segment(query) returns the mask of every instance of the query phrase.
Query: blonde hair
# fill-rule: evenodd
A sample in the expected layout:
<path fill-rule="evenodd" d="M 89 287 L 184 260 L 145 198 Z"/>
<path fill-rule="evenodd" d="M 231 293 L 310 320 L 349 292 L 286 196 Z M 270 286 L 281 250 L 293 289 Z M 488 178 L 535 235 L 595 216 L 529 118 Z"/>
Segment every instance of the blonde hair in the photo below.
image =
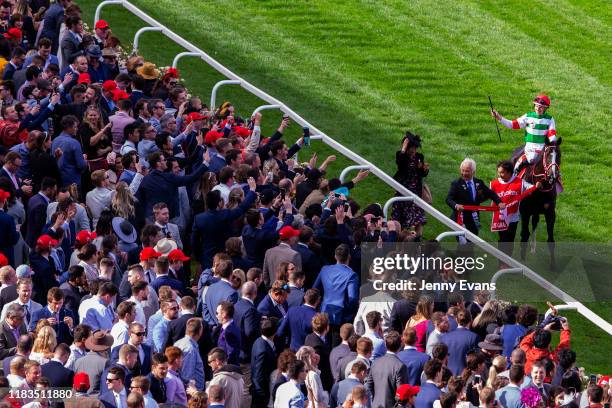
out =
<path fill-rule="evenodd" d="M 416 312 L 410 319 L 407 324 L 407 327 L 412 327 L 419 323 L 423 320 L 428 320 L 431 316 L 431 312 L 433 304 L 433 299 L 429 296 L 421 296 L 417 304 L 416 308 Z"/>
<path fill-rule="evenodd" d="M 243 200 L 244 196 L 244 191 L 240 188 L 235 188 L 230 191 L 228 198 L 228 202 L 226 208 L 230 209 L 237 208 Z"/>
<path fill-rule="evenodd" d="M 57 338 L 55 330 L 50 326 L 44 326 L 38 331 L 37 336 L 34 342 L 32 351 L 42 353 L 52 353 L 57 345 Z"/>
<path fill-rule="evenodd" d="M 487 381 L 486 383 L 487 387 L 493 387 L 493 383 L 496 377 L 502 372 L 506 370 L 507 364 L 507 358 L 502 355 L 498 355 L 492 360 L 492 364 L 489 370 Z"/>
<path fill-rule="evenodd" d="M 278 163 L 273 159 L 269 159 L 264 162 L 263 167 L 263 173 L 267 178 L 267 174 L 270 172 L 274 173 L 274 169 L 277 168 L 278 170 Z"/>
<path fill-rule="evenodd" d="M 316 352 L 313 347 L 307 346 L 303 346 L 297 351 L 296 356 L 297 360 L 304 362 L 305 368 L 309 371 L 313 371 L 317 369 L 313 362 L 313 357 Z"/>
<path fill-rule="evenodd" d="M 100 111 L 96 106 L 92 105 L 91 105 L 89 106 L 88 106 L 83 116 L 82 124 L 83 123 L 89 125 L 92 130 L 96 132 L 100 131 L 103 127 L 103 125 L 102 116 Z M 98 118 L 97 123 L 93 123 L 88 120 L 87 115 L 90 111 L 94 111 L 98 114 Z"/>
<path fill-rule="evenodd" d="M 112 210 L 116 215 L 125 219 L 129 219 L 135 215 L 135 199 L 133 195 L 126 182 L 122 181 L 117 184 L 115 193 L 112 198 Z"/>

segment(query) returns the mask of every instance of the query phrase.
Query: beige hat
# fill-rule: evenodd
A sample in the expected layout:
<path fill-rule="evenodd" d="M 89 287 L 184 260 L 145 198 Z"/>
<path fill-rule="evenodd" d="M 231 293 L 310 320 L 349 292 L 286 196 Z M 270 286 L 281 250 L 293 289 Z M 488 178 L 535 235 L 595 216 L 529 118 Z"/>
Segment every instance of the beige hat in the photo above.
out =
<path fill-rule="evenodd" d="M 161 72 L 157 69 L 155 64 L 149 62 L 145 62 L 143 65 L 137 68 L 137 74 L 143 77 L 144 79 L 149 80 L 155 79 L 159 78 Z"/>
<path fill-rule="evenodd" d="M 169 253 L 174 250 L 178 248 L 178 247 L 175 241 L 171 239 L 167 238 L 162 238 L 164 239 L 159 240 L 155 247 L 154 248 L 155 251 L 160 253 L 164 256 L 168 256 Z"/>

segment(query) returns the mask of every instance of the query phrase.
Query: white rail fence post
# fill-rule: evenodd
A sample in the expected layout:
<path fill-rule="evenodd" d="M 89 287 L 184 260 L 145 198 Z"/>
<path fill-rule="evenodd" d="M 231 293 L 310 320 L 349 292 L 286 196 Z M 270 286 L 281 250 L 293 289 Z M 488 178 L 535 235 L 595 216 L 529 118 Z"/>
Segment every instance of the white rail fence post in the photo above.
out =
<path fill-rule="evenodd" d="M 173 60 L 172 65 L 173 68 L 177 68 L 179 60 L 183 58 L 188 56 L 199 57 L 201 56 L 201 54 L 197 52 L 181 52 L 175 56 Z"/>
<path fill-rule="evenodd" d="M 209 109 L 212 110 L 216 109 L 216 99 L 217 93 L 220 88 L 225 85 L 240 85 L 242 81 L 238 80 L 224 80 L 217 82 L 213 87 L 211 92 L 211 96 Z"/>
<path fill-rule="evenodd" d="M 368 170 L 370 166 L 364 165 L 351 165 L 353 166 L 348 166 L 342 170 L 339 176 L 339 180 L 343 183 L 344 183 L 345 179 L 349 172 L 356 170 Z M 311 138 L 312 140 L 312 135 Z"/>
<path fill-rule="evenodd" d="M 132 54 L 135 55 L 138 53 L 139 40 L 141 35 L 146 32 L 163 32 L 163 28 L 159 27 L 151 26 L 149 27 L 143 27 L 141 28 L 135 33 L 133 41 L 133 49 Z"/>

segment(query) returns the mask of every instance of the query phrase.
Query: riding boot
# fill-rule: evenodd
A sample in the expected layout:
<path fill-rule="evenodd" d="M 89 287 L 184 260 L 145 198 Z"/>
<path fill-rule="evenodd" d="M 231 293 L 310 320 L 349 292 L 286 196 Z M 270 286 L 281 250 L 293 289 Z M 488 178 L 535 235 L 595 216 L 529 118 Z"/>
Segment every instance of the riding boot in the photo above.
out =
<path fill-rule="evenodd" d="M 530 163 L 526 160 L 528 159 L 525 159 L 521 161 L 517 167 L 516 165 L 514 172 L 514 176 L 516 176 L 518 177 L 522 169 L 528 166 L 529 164 Z"/>

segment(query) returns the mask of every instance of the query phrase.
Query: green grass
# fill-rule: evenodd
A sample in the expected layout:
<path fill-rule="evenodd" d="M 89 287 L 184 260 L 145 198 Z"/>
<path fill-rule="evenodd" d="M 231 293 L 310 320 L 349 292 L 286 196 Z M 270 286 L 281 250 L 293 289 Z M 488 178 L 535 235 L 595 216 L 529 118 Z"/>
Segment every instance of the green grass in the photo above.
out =
<path fill-rule="evenodd" d="M 240 0 L 232 2 L 185 0 L 134 0 L 134 4 L 210 54 L 239 75 L 284 102 L 323 131 L 391 174 L 396 170 L 393 158 L 406 128 L 414 130 L 424 138 L 423 152 L 432 167 L 427 181 L 433 190 L 435 207 L 447 213 L 444 198 L 450 181 L 457 176 L 459 162 L 467 155 L 478 161 L 478 176 L 486 181 L 494 177 L 495 163 L 508 156 L 513 148 L 521 144 L 522 133 L 503 129 L 501 144 L 488 111 L 487 95 L 491 95 L 498 111 L 510 118 L 528 111 L 534 94 L 546 91 L 554 101 L 550 111 L 557 121 L 558 134 L 564 138 L 562 172 L 566 190 L 558 200 L 556 239 L 567 242 L 609 242 L 612 230 L 607 219 L 611 213 L 612 151 L 608 140 L 611 99 L 610 47 L 612 10 L 605 2 L 561 0 L 553 4 L 542 1 L 440 1 L 436 2 L 388 0 L 286 2 L 278 0 Z M 608 336 L 577 317 L 573 321 L 576 348 L 582 363 L 590 370 L 603 370 L 610 365 L 597 356 L 610 355 L 612 348 Z M 179 67 L 186 75 L 188 88 L 208 101 L 212 85 L 222 77 L 196 58 L 186 58 Z M 183 50 L 156 32 L 142 36 L 140 53 L 161 66 L 170 65 L 174 55 Z M 128 48 L 134 33 L 143 23 L 115 5 L 102 14 Z M 394 192 L 372 176 L 354 191 L 361 203 L 386 201 Z M 217 100 L 231 99 L 244 117 L 263 102 L 237 87 L 223 89 Z M 612 322 L 612 303 L 599 303 L 593 307 L 603 317 Z M 264 130 L 272 131 L 281 114 L 264 112 Z M 97 1 L 80 0 L 90 25 Z M 433 220 L 426 226 L 426 234 L 433 235 L 445 229 Z M 340 158 L 329 168 L 332 175 L 351 162 Z M 315 145 L 320 157 L 331 150 Z M 496 239 L 485 227 L 482 236 L 490 240 Z M 289 137 L 295 138 L 300 131 L 294 126 Z"/>

